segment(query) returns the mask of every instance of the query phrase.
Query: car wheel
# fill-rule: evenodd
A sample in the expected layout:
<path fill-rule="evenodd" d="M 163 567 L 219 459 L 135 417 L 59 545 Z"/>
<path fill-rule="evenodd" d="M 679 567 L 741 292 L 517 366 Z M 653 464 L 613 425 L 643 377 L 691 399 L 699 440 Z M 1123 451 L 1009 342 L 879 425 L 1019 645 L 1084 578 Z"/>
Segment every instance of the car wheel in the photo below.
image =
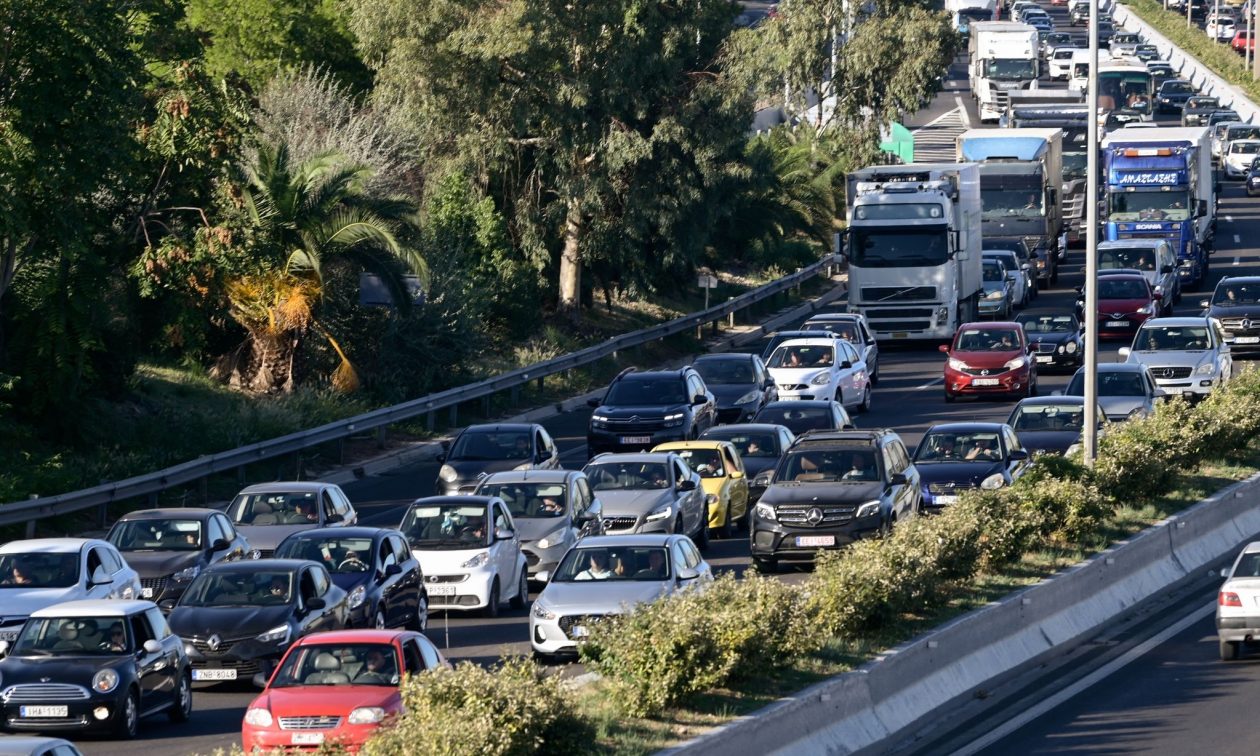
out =
<path fill-rule="evenodd" d="M 519 583 L 516 595 L 510 601 L 510 607 L 514 610 L 523 610 L 528 602 L 528 586 L 526 570 L 522 567 L 520 572 Z"/>
<path fill-rule="evenodd" d="M 877 360 L 871 373 L 870 380 L 871 385 L 878 385 L 879 379 L 879 364 Z"/>
<path fill-rule="evenodd" d="M 372 628 L 378 630 L 386 629 L 386 614 L 383 606 L 378 608 L 373 617 Z"/>
<path fill-rule="evenodd" d="M 1219 640 L 1219 653 L 1222 661 L 1232 661 L 1237 660 L 1240 656 L 1240 642 L 1235 642 Z"/>
<path fill-rule="evenodd" d="M 752 561 L 758 572 L 764 574 L 772 574 L 778 571 L 778 561 L 772 558 L 765 558 L 753 557 Z"/>
<path fill-rule="evenodd" d="M 426 597 L 422 596 L 418 598 L 415 616 L 411 620 L 409 624 L 409 629 L 422 633 L 427 630 L 428 610 L 428 602 Z"/>
<path fill-rule="evenodd" d="M 732 513 L 731 508 L 732 502 L 728 501 L 727 503 L 724 521 L 719 531 L 719 537 L 723 539 L 730 539 L 734 531 L 734 525 L 732 521 Z"/>
<path fill-rule="evenodd" d="M 122 708 L 117 714 L 114 726 L 114 736 L 120 739 L 134 739 L 138 733 L 138 722 L 139 716 L 137 696 L 134 690 L 128 692 Z"/>
<path fill-rule="evenodd" d="M 710 533 L 707 522 L 707 517 L 702 518 L 701 526 L 696 536 L 696 546 L 702 551 L 707 551 L 710 543 Z"/>
<path fill-rule="evenodd" d="M 954 403 L 956 398 L 955 396 L 951 394 L 947 389 L 944 393 L 944 398 L 946 403 Z"/>
<path fill-rule="evenodd" d="M 483 610 L 483 616 L 490 618 L 497 618 L 500 613 L 500 588 L 497 576 L 493 581 L 491 586 L 487 605 Z"/>
<path fill-rule="evenodd" d="M 181 675 L 177 692 L 175 705 L 168 711 L 169 718 L 172 722 L 181 723 L 188 721 L 192 710 L 192 700 L 191 683 L 188 675 Z"/>
<path fill-rule="evenodd" d="M 865 387 L 862 401 L 857 409 L 864 414 L 871 412 L 872 400 L 872 392 L 869 384 Z"/>
<path fill-rule="evenodd" d="M 1050 276 L 1050 281 L 1051 285 L 1058 285 L 1059 275 L 1058 265 L 1053 266 L 1053 271 Z"/>

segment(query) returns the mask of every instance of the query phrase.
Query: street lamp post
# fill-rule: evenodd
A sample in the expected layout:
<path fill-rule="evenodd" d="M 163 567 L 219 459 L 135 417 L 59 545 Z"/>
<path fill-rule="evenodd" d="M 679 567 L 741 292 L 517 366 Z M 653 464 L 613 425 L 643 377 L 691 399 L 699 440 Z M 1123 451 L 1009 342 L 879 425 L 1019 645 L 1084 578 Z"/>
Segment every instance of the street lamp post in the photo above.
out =
<path fill-rule="evenodd" d="M 1087 87 L 1087 105 L 1090 116 L 1087 122 L 1087 142 L 1089 149 L 1087 160 L 1086 247 L 1084 318 L 1085 322 L 1084 361 L 1084 463 L 1093 466 L 1097 451 L 1097 403 L 1097 263 L 1099 160 L 1099 102 L 1098 79 L 1099 56 L 1098 39 L 1098 2 L 1091 2 L 1089 6 L 1089 77 Z"/>

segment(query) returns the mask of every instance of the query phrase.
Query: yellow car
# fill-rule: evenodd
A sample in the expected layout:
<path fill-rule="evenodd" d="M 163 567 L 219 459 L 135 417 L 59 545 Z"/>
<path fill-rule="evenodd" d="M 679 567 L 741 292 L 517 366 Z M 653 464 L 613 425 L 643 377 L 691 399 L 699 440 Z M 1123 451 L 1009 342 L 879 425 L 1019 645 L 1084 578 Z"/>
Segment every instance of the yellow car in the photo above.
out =
<path fill-rule="evenodd" d="M 749 485 L 744 467 L 738 451 L 731 442 L 712 440 L 696 440 L 664 443 L 655 447 L 652 452 L 674 452 L 684 459 L 701 477 L 708 507 L 708 527 L 718 536 L 725 538 L 731 537 L 736 527 L 746 527 L 748 523 L 749 503 Z"/>

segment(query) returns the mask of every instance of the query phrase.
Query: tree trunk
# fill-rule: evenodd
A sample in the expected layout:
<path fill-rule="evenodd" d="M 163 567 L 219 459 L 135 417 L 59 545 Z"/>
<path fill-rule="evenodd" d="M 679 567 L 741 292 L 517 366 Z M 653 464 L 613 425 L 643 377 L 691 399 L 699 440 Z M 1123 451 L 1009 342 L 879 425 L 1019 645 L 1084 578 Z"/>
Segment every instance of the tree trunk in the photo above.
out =
<path fill-rule="evenodd" d="M 253 374 L 247 387 L 251 390 L 262 393 L 278 392 L 291 394 L 295 386 L 293 370 L 299 339 L 297 332 L 283 332 L 278 334 L 254 334 L 251 340 L 251 367 Z"/>
<path fill-rule="evenodd" d="M 581 204 L 578 198 L 572 197 L 568 200 L 564 234 L 564 243 L 561 256 L 559 275 L 559 295 L 558 310 L 575 322 L 580 320 L 582 263 L 580 246 L 583 221 Z"/>

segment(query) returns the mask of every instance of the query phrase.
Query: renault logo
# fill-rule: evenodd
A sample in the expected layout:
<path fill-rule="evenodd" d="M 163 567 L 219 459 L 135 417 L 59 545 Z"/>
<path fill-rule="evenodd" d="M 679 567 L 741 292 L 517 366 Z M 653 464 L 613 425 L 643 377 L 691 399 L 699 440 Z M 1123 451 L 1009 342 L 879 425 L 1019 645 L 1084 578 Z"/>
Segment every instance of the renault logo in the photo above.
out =
<path fill-rule="evenodd" d="M 207 641 L 207 645 L 210 651 L 217 651 L 221 644 L 221 637 L 217 634 L 212 634 Z"/>
<path fill-rule="evenodd" d="M 807 513 L 806 518 L 807 522 L 813 525 L 821 523 L 823 519 L 823 513 L 820 509 L 815 507 L 810 509 Z"/>

